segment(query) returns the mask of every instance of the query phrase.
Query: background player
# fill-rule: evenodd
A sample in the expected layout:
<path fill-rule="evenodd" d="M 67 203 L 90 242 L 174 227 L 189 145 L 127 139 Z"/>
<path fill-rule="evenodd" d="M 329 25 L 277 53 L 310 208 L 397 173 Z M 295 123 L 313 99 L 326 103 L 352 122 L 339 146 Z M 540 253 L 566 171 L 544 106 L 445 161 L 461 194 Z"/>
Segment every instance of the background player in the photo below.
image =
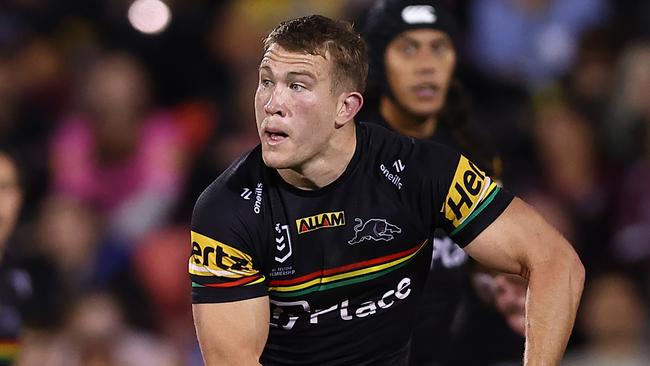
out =
<path fill-rule="evenodd" d="M 361 120 L 379 124 L 405 135 L 427 140 L 432 140 L 451 146 L 460 151 L 492 176 L 499 177 L 501 164 L 494 150 L 475 125 L 471 125 L 467 101 L 459 81 L 454 77 L 457 61 L 458 30 L 452 14 L 442 1 L 430 0 L 381 0 L 376 2 L 368 15 L 363 35 L 369 46 L 369 88 L 364 108 L 361 112 Z M 440 230 L 435 238 L 432 268 L 423 297 L 423 303 L 412 341 L 411 365 L 450 364 L 452 347 L 451 325 L 467 281 L 465 265 L 468 256 Z M 499 334 L 512 341 L 514 347 L 506 352 L 518 354 L 523 342 L 516 336 L 506 330 L 505 334 Z M 485 311 L 480 317 L 494 315 Z"/>

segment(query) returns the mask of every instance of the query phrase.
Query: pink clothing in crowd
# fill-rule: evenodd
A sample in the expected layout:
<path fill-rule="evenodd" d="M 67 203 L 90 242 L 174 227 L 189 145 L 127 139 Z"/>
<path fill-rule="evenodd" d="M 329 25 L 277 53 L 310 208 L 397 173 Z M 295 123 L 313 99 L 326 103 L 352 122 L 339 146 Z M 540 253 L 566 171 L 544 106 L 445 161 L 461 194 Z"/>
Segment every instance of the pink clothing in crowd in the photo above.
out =
<path fill-rule="evenodd" d="M 66 118 L 53 138 L 51 146 L 51 161 L 53 185 L 55 193 L 69 195 L 88 203 L 111 221 L 124 221 L 137 220 L 154 221 L 163 220 L 172 208 L 182 188 L 183 178 L 181 165 L 182 137 L 175 122 L 168 113 L 155 113 L 146 118 L 141 125 L 135 149 L 129 157 L 111 165 L 100 165 L 97 156 L 97 140 L 89 119 L 76 115 Z M 150 222 L 144 225 L 148 228 L 156 223 Z M 141 215 L 151 215 L 150 218 L 137 217 Z"/>

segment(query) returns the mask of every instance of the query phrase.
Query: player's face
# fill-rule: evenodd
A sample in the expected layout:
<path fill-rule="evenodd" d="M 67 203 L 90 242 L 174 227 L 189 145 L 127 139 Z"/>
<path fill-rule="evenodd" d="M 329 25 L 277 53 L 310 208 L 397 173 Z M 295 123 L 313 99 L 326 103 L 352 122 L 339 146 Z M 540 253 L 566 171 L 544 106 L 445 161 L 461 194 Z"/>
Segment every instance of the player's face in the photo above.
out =
<path fill-rule="evenodd" d="M 13 230 L 17 220 L 22 201 L 22 194 L 18 182 L 18 177 L 16 168 L 10 159 L 5 155 L 0 152 L 0 250 L 1 252 L 9 236 Z"/>
<path fill-rule="evenodd" d="M 335 128 L 337 97 L 332 91 L 331 61 L 324 56 L 307 54 L 300 52 L 290 52 L 275 44 L 270 47 L 263 57 L 259 71 L 259 82 L 255 98 L 256 123 L 261 142 L 263 158 L 266 165 L 276 169 L 292 169 L 297 170 L 324 153 L 327 148 Z"/>
<path fill-rule="evenodd" d="M 430 29 L 418 29 L 406 31 L 400 34 L 389 43 L 386 49 L 384 62 L 387 80 L 393 94 L 399 106 L 408 112 L 419 117 L 435 116 L 443 107 L 452 76 L 456 61 L 456 54 L 450 39 L 446 33 Z"/>

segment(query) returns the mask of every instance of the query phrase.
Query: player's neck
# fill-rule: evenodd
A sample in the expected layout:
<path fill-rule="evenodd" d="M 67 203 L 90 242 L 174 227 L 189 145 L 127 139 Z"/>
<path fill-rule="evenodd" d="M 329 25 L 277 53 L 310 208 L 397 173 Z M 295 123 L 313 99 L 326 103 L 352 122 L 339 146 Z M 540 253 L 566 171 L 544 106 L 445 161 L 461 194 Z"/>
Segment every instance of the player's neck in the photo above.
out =
<path fill-rule="evenodd" d="M 437 117 L 434 115 L 423 117 L 416 116 L 401 107 L 391 99 L 385 96 L 381 98 L 379 107 L 381 115 L 392 129 L 402 135 L 414 137 L 420 139 L 427 139 L 432 137 L 435 132 L 437 125 Z"/>
<path fill-rule="evenodd" d="M 330 142 L 327 149 L 310 159 L 297 169 L 279 169 L 277 170 L 281 177 L 288 183 L 300 189 L 309 190 L 315 190 L 326 186 L 333 182 L 343 174 L 354 155 L 357 143 L 356 138 L 356 127 L 354 121 L 349 121 L 335 133 Z"/>

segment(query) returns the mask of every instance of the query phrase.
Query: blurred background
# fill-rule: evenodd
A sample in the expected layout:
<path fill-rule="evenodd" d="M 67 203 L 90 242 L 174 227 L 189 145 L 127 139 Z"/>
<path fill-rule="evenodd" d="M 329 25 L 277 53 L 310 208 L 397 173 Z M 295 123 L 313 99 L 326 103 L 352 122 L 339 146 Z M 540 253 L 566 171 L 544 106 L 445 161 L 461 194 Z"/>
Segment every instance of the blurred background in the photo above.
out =
<path fill-rule="evenodd" d="M 353 21 L 359 29 L 372 0 L 251 0 L 229 1 L 191 0 L 1 0 L 0 5 L 0 145 L 17 156 L 26 196 L 18 227 L 8 244 L 9 259 L 24 268 L 32 280 L 32 299 L 24 306 L 26 326 L 21 365 L 202 365 L 192 323 L 187 271 L 189 221 L 196 197 L 235 158 L 258 143 L 252 106 L 263 36 L 281 20 L 314 13 Z M 594 358 L 615 366 L 642 356 L 648 345 L 650 276 L 650 1 L 599 0 L 449 0 L 462 28 L 458 75 L 471 95 L 471 113 L 490 134 L 503 158 L 504 186 L 530 202 L 573 243 L 585 263 L 588 278 L 582 306 L 567 354 L 580 365 L 596 365 Z"/>

